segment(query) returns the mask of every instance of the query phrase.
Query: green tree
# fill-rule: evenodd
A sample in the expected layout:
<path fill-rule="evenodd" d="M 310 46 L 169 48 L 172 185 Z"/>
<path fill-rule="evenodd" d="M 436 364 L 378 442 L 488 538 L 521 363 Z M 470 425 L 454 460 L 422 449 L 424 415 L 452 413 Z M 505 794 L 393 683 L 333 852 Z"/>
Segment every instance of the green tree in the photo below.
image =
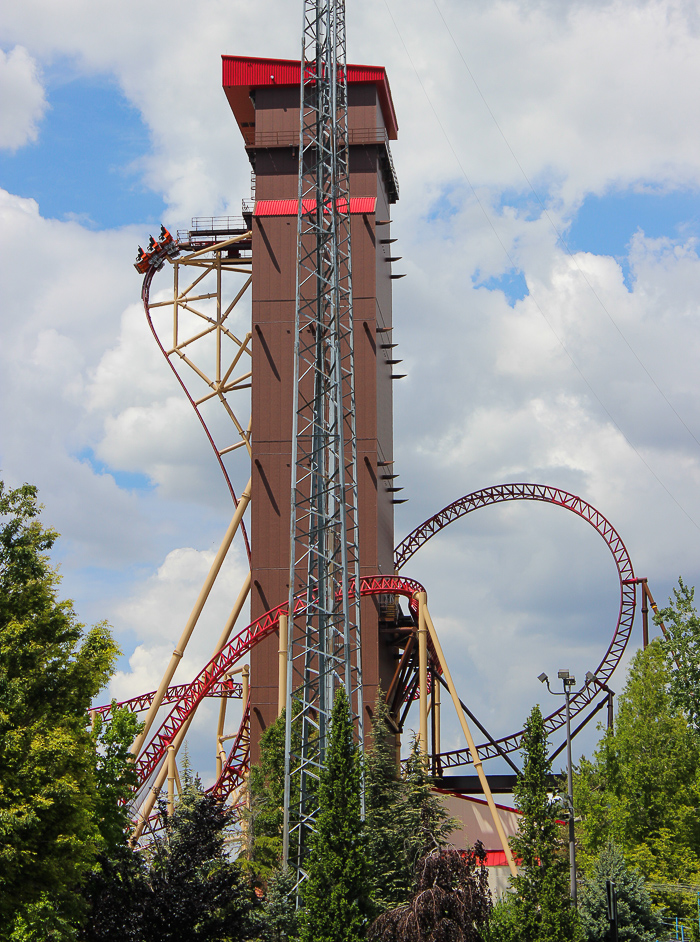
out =
<path fill-rule="evenodd" d="M 551 761 L 548 757 L 548 743 L 540 706 L 536 704 L 525 723 L 522 745 L 523 767 L 514 788 L 515 803 L 522 814 L 517 835 L 511 840 L 514 853 L 521 861 L 518 874 L 511 882 L 516 895 L 515 905 L 522 942 L 566 942 L 578 938 L 578 919 L 569 897 L 569 867 L 565 839 L 557 819 L 562 809 L 560 800 L 550 794 Z"/>
<path fill-rule="evenodd" d="M 86 631 L 77 620 L 71 602 L 57 600 L 58 577 L 46 557 L 58 535 L 40 525 L 36 488 L 27 484 L 12 491 L 0 484 L 0 939 L 70 938 L 84 908 L 79 889 L 103 840 L 95 796 L 99 778 L 96 739 L 89 730 L 88 711 L 91 701 L 108 680 L 119 652 L 105 624 Z M 104 815 L 105 833 L 111 829 Z"/>
<path fill-rule="evenodd" d="M 665 654 L 669 675 L 668 687 L 671 705 L 681 710 L 696 733 L 700 733 L 700 620 L 694 605 L 694 587 L 687 586 L 679 576 L 679 588 L 675 589 L 667 607 L 659 610 L 654 619 L 657 624 L 664 623 L 667 635 L 659 641 Z"/>
<path fill-rule="evenodd" d="M 448 815 L 441 798 L 432 790 L 432 782 L 415 740 L 402 775 L 398 766 L 395 747 L 387 719 L 388 712 L 383 694 L 380 688 L 375 704 L 372 721 L 372 744 L 365 754 L 366 843 L 369 865 L 371 896 L 376 914 L 399 906 L 408 901 L 415 884 L 417 862 L 432 851 L 444 847 L 457 822 Z"/>
<path fill-rule="evenodd" d="M 264 907 L 262 936 L 268 942 L 284 942 L 297 936 L 299 919 L 295 904 L 295 874 L 291 869 L 280 866 L 271 875 L 268 881 Z"/>
<path fill-rule="evenodd" d="M 700 801 L 700 742 L 680 708 L 673 704 L 669 689 L 670 672 L 664 647 L 654 640 L 646 649 L 637 652 L 631 662 L 625 687 L 619 699 L 614 729 L 605 733 L 591 761 L 582 759 L 575 778 L 575 805 L 581 820 L 577 827 L 581 864 L 587 873 L 610 839 L 619 846 L 628 863 L 640 871 L 644 878 L 656 884 L 700 883 L 700 823 L 696 812 Z M 667 904 L 676 915 L 689 915 L 689 899 L 653 891 L 654 902 Z"/>
<path fill-rule="evenodd" d="M 361 758 L 353 737 L 353 725 L 344 688 L 340 687 L 335 696 L 328 739 L 325 767 L 321 773 L 318 789 L 318 808 L 315 830 L 310 839 L 310 848 L 306 864 L 308 876 L 303 889 L 304 910 L 301 915 L 300 939 L 304 942 L 354 942 L 364 938 L 369 911 L 367 864 L 361 812 Z"/>
<path fill-rule="evenodd" d="M 244 857 L 245 866 L 256 883 L 264 888 L 272 874 L 281 866 L 283 846 L 284 790 L 285 744 L 285 710 L 262 734 L 259 745 L 259 762 L 251 766 L 248 782 L 249 808 L 245 814 L 247 841 Z M 300 745 L 301 724 L 295 723 L 292 727 L 294 750 L 298 753 Z M 298 782 L 292 781 L 292 803 L 298 800 Z M 293 704 L 293 715 L 297 714 L 301 706 L 296 700 Z M 290 850 L 294 856 L 296 846 L 292 843 Z"/>
<path fill-rule="evenodd" d="M 641 874 L 628 866 L 621 850 L 610 840 L 603 849 L 594 864 L 581 892 L 579 909 L 585 942 L 606 942 L 609 927 L 606 882 L 610 880 L 614 881 L 617 897 L 618 927 L 619 942 L 655 942 L 662 930 L 663 924 L 658 914 L 653 910 L 651 898 L 647 891 Z"/>
<path fill-rule="evenodd" d="M 200 781 L 185 768 L 183 776 L 183 789 L 172 816 L 168 817 L 162 802 L 159 811 L 164 827 L 164 836 L 158 838 L 149 856 L 146 878 L 148 890 L 145 896 L 140 926 L 143 942 L 181 942 L 199 940 L 203 942 L 234 942 L 247 938 L 254 923 L 255 895 L 239 865 L 229 859 L 225 844 L 226 830 L 231 823 L 232 814 L 219 799 L 202 791 Z"/>

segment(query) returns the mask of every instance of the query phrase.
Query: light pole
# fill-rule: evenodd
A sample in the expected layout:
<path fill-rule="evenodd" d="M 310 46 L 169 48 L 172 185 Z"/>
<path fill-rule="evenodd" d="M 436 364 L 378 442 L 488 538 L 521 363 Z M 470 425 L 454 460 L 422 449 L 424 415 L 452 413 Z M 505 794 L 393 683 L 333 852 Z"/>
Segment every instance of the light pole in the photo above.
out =
<path fill-rule="evenodd" d="M 608 685 L 601 681 L 597 677 L 592 671 L 587 671 L 585 680 L 587 684 L 594 683 L 601 689 L 607 693 L 608 713 L 608 728 L 609 730 L 613 728 L 614 718 L 614 712 L 613 701 L 615 693 L 610 689 Z"/>
<path fill-rule="evenodd" d="M 563 692 L 551 691 L 548 676 L 544 673 L 540 674 L 538 678 L 541 682 L 546 684 L 548 691 L 553 695 L 565 697 L 566 713 L 567 753 L 567 779 L 568 793 L 567 798 L 569 817 L 568 825 L 569 841 L 570 875 L 570 893 L 573 907 L 577 906 L 575 839 L 573 788 L 570 711 L 570 702 L 571 690 L 575 685 L 575 677 L 567 670 L 558 670 L 558 677 L 563 683 Z"/>

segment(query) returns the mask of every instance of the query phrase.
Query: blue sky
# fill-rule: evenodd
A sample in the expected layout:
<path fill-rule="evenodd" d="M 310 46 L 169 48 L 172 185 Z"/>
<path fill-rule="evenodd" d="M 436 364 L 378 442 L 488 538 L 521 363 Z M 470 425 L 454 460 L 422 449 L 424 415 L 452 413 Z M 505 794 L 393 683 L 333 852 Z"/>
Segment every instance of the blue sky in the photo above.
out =
<path fill-rule="evenodd" d="M 0 151 L 0 186 L 18 195 L 37 199 L 44 217 L 61 219 L 76 218 L 89 228 L 110 229 L 138 222 L 153 225 L 163 217 L 165 206 L 162 197 L 143 186 L 140 162 L 150 151 L 150 135 L 138 110 L 125 99 L 113 79 L 76 74 L 66 62 L 59 67 L 53 66 L 47 71 L 45 88 L 49 107 L 41 123 L 38 139 L 13 153 Z"/>

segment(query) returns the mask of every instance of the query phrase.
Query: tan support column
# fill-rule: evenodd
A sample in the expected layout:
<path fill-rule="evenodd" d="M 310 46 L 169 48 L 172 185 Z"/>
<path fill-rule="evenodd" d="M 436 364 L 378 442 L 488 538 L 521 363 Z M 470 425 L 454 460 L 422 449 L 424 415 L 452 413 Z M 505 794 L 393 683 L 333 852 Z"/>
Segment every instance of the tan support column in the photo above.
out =
<path fill-rule="evenodd" d="M 163 699 L 189 640 L 236 533 L 239 527 L 245 511 L 250 500 L 251 484 L 250 479 L 239 501 L 233 517 L 183 632 L 171 658 L 170 662 L 145 718 L 143 731 L 136 737 L 130 752 L 135 756 L 139 754 L 162 703 Z"/>
<path fill-rule="evenodd" d="M 248 572 L 238 596 L 214 650 L 214 654 L 218 653 L 228 643 L 230 636 L 248 596 L 251 587 L 252 577 L 250 572 Z"/>
<path fill-rule="evenodd" d="M 176 764 L 176 759 L 174 746 L 172 744 L 168 747 L 167 756 L 168 779 L 167 782 L 167 812 L 168 816 L 172 816 L 174 812 L 175 772 Z"/>
<path fill-rule="evenodd" d="M 441 751 L 441 729 L 440 725 L 441 715 L 441 703 L 440 699 L 441 691 L 441 685 L 435 676 L 434 689 L 434 736 L 435 740 L 433 745 L 434 751 L 438 755 Z"/>
<path fill-rule="evenodd" d="M 427 597 L 425 592 L 416 593 L 419 611 L 418 618 L 418 633 L 419 675 L 419 748 L 424 760 L 427 760 L 428 748 L 428 705 L 427 682 L 428 673 L 427 668 L 428 663 L 427 640 L 428 634 L 425 617 L 425 613 Z"/>
<path fill-rule="evenodd" d="M 424 604 L 425 620 L 437 656 L 443 671 L 444 678 L 450 692 L 466 741 L 495 825 L 512 876 L 517 876 L 517 871 L 509 843 L 502 824 L 477 750 L 463 711 L 448 667 L 426 604 Z"/>
<path fill-rule="evenodd" d="M 279 635 L 278 664 L 278 716 L 280 716 L 285 708 L 286 704 L 287 690 L 287 647 L 288 619 L 287 615 L 280 614 L 278 623 Z"/>
<path fill-rule="evenodd" d="M 216 781 L 218 781 L 223 771 L 223 763 L 225 759 L 225 752 L 222 741 L 224 733 L 228 697 L 223 696 L 220 703 L 218 724 L 217 725 L 216 748 Z M 226 681 L 227 677 L 221 679 Z M 173 748 L 170 745 L 169 749 Z"/>
<path fill-rule="evenodd" d="M 249 697 L 250 679 L 250 666 L 247 664 L 242 667 L 242 701 L 244 711 Z"/>
<path fill-rule="evenodd" d="M 137 842 L 152 811 L 159 793 L 164 783 L 167 772 L 167 763 L 163 763 L 150 790 L 137 815 L 137 822 L 131 834 L 130 842 L 132 846 Z M 251 585 L 251 577 L 249 572 L 227 623 L 227 628 L 218 641 L 212 656 L 216 655 L 225 645 L 236 621 Z M 173 741 L 174 751 L 176 756 L 184 740 L 194 715 L 193 711 L 183 725 Z M 175 772 L 179 782 L 179 776 L 177 776 L 177 766 Z M 177 789 L 181 790 L 179 783 Z"/>

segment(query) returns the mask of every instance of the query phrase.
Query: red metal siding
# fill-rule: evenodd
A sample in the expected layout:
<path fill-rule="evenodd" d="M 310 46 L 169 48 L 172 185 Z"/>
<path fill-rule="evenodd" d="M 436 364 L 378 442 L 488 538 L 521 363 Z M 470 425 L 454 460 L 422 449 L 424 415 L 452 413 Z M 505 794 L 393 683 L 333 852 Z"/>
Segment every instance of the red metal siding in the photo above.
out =
<path fill-rule="evenodd" d="M 266 58 L 256 58 L 222 55 L 222 84 L 224 88 L 239 87 L 252 88 L 273 85 L 300 85 L 300 60 L 293 60 Z M 385 67 L 348 64 L 348 83 L 373 83 L 377 85 L 386 127 L 389 138 L 393 140 L 397 139 L 398 125 Z"/>
<path fill-rule="evenodd" d="M 296 216 L 298 209 L 298 201 L 293 199 L 268 200 L 258 200 L 255 205 L 254 213 L 255 217 L 272 216 Z M 376 197 L 361 197 L 355 198 L 351 197 L 350 202 L 350 214 L 375 213 Z M 313 201 L 305 198 L 303 205 L 305 212 L 311 212 L 313 208 Z"/>

